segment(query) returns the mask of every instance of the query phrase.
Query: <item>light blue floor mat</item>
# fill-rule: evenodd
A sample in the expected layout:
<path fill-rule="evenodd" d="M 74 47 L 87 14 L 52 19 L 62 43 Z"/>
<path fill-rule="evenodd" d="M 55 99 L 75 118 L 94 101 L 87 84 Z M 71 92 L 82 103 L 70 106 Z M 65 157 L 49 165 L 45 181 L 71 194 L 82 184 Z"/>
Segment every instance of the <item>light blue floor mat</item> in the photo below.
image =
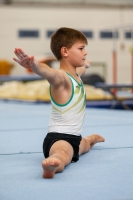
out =
<path fill-rule="evenodd" d="M 98 143 L 91 149 L 89 153 L 82 155 L 77 163 L 73 163 L 66 167 L 63 173 L 56 174 L 53 179 L 43 179 L 41 163 L 43 159 L 42 147 L 43 139 L 47 133 L 47 129 L 51 108 L 50 104 L 44 104 L 12 103 L 2 101 L 4 102 L 0 102 L 0 200 L 42 200 L 46 199 L 51 200 L 80 200 L 84 199 L 91 200 L 129 200 L 133 199 L 133 111 L 94 109 L 86 108 L 86 116 L 83 128 L 83 136 L 95 133 L 102 135 L 107 140 L 103 143 Z"/>

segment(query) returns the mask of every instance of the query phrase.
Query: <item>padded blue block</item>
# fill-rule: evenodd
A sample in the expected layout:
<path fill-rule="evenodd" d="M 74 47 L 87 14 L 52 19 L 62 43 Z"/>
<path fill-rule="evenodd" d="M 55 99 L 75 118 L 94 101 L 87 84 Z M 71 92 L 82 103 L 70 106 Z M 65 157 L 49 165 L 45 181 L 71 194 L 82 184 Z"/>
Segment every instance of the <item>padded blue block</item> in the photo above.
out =
<path fill-rule="evenodd" d="M 0 134 L 0 154 L 12 154 L 26 152 L 42 152 L 42 148 L 44 137 L 45 137 L 47 133 L 47 129 L 44 129 L 40 130 L 32 130 L 20 131 L 22 130 L 14 131 L 10 131 L 3 133 L 5 134 Z"/>
<path fill-rule="evenodd" d="M 15 118 L 15 117 L 8 118 L 8 117 L 5 119 L 0 119 L 0 133 L 3 133 L 3 135 L 5 131 L 13 131 L 26 130 L 43 129 L 47 128 L 48 124 L 48 116 L 42 117 L 33 116 L 29 117 L 30 116 L 26 116 L 22 118 L 18 117 Z"/>
<path fill-rule="evenodd" d="M 37 105 L 31 104 L 20 104 L 6 103 L 4 104 L 0 103 L 0 132 L 2 132 L 8 130 L 20 130 L 31 129 L 44 128 L 47 126 L 49 119 L 50 112 L 51 106 L 49 105 L 43 104 L 45 105 L 39 104 L 35 104 Z"/>
<path fill-rule="evenodd" d="M 103 126 L 108 126 L 125 125 L 133 125 L 133 112 L 131 111 L 119 110 L 103 109 L 93 109 L 87 108 L 86 111 L 85 121 L 84 126 L 92 126 L 96 127 Z"/>
<path fill-rule="evenodd" d="M 106 139 L 105 143 L 99 143 L 94 146 L 90 152 L 81 156 L 79 161 L 68 166 L 63 173 L 57 174 L 55 175 L 54 179 L 42 179 L 41 174 L 42 174 L 41 161 L 44 159 L 42 151 L 42 142 L 47 132 L 47 128 L 49 119 L 51 106 L 48 104 L 25 104 L 0 102 L 0 181 L 0 200 L 13 200 L 17 199 L 32 200 L 42 200 L 46 199 L 53 200 L 57 199 L 60 200 L 71 200 L 75 199 L 79 200 L 84 199 L 104 200 L 112 199 L 116 200 L 123 199 L 133 199 L 133 163 L 132 159 L 133 155 L 133 147 L 132 143 L 133 139 L 133 112 L 129 111 L 122 111 L 98 109 L 86 109 L 86 116 L 83 128 L 83 136 L 94 133 L 97 133 L 101 135 Z M 9 154 L 7 155 L 1 155 L 3 154 Z"/>
<path fill-rule="evenodd" d="M 51 105 L 49 104 L 25 104 L 5 103 L 0 103 L 0 131 L 6 130 L 25 129 L 43 128 L 47 126 L 48 124 L 51 109 Z M 86 115 L 84 125 L 84 127 L 89 126 L 89 127 L 104 126 L 129 125 L 133 125 L 133 112 L 129 111 L 105 110 L 107 109 L 88 109 L 90 108 L 86 109 Z"/>
<path fill-rule="evenodd" d="M 53 200 L 57 199 L 60 200 L 70 200 L 77 199 L 75 200 L 88 199 L 100 200 L 103 199 L 133 199 L 133 163 L 132 159 L 133 155 L 133 149 L 117 149 L 108 150 L 103 149 L 103 150 L 90 151 L 89 153 L 82 155 L 77 163 L 72 163 L 66 167 L 63 173 L 56 174 L 53 179 L 43 179 L 41 176 L 42 172 L 41 163 L 43 156 L 42 154 L 33 154 L 0 156 L 0 200 L 13 200 L 17 199 L 22 200 L 30 200 L 28 199 L 37 200 L 37 199 L 42 200 L 46 199 Z"/>
<path fill-rule="evenodd" d="M 88 135 L 94 134 L 98 134 L 104 137 L 105 138 L 105 142 L 103 143 L 97 143 L 93 148 L 112 148 L 129 148 L 127 147 L 133 148 L 133 125 L 128 126 L 124 126 L 120 125 L 119 126 L 97 127 L 99 126 L 93 127 L 84 127 L 83 130 L 83 134 L 82 132 L 83 137 L 87 136 Z"/>
<path fill-rule="evenodd" d="M 0 110 L 2 115 L 0 115 L 0 139 L 1 143 L 0 148 L 0 154 L 8 154 L 24 152 L 42 152 L 42 146 L 43 140 L 47 133 L 48 129 L 49 118 L 51 106 L 50 104 L 26 104 L 4 103 L 0 103 Z M 86 114 L 85 121 L 83 127 L 83 131 L 82 136 L 91 135 L 89 134 L 97 133 L 105 137 L 106 141 L 105 143 L 98 144 L 92 148 L 94 149 L 111 148 L 128 148 L 133 146 L 132 142 L 133 136 L 132 132 L 133 128 L 133 112 L 127 111 L 122 111 L 95 109 L 86 109 Z"/>
<path fill-rule="evenodd" d="M 45 135 L 46 137 L 47 132 L 47 128 L 43 129 L 27 130 L 20 131 L 22 130 L 12 131 L 7 131 L 1 134 L 0 135 L 0 154 L 9 154 L 25 152 L 42 152 L 42 146 Z M 115 128 L 112 126 L 107 128 L 101 127 L 87 127 L 83 128 L 83 132 L 82 136 L 84 137 L 88 135 L 90 135 L 94 133 L 97 133 L 101 135 L 105 138 L 105 142 L 103 143 L 97 143 L 93 148 L 93 150 L 102 149 L 108 149 L 112 148 L 116 149 L 123 148 L 129 148 L 133 147 L 133 132 L 132 134 L 133 126 L 128 126 L 130 127 L 123 128 L 123 126 L 115 127 Z"/>

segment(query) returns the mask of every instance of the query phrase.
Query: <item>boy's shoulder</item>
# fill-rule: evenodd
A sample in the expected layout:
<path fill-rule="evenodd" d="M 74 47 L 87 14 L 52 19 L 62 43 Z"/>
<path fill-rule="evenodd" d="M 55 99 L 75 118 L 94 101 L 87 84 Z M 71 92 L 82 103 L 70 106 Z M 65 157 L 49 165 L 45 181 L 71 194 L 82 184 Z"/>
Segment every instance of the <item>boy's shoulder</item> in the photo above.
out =
<path fill-rule="evenodd" d="M 65 85 L 63 86 L 67 85 L 65 86 L 70 85 L 71 81 L 67 72 L 68 71 L 63 70 L 65 69 L 57 68 L 59 69 L 55 69 L 57 73 L 61 74 L 59 76 L 61 80 L 62 78 L 62 84 L 60 85 Z"/>

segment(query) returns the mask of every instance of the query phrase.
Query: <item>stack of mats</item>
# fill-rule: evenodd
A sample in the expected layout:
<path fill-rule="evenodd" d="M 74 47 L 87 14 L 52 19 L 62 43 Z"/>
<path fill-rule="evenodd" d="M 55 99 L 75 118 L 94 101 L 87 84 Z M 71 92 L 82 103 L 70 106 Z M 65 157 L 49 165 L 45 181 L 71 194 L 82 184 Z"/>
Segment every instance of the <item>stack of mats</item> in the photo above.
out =
<path fill-rule="evenodd" d="M 7 82 L 3 83 L 0 87 L 0 99 L 10 99 L 22 101 L 35 101 L 33 102 L 41 101 L 46 102 L 50 101 L 49 90 L 49 83 L 45 80 L 37 80 L 35 81 L 29 81 L 25 83 L 21 81 L 15 81 Z M 109 95 L 111 94 L 105 92 L 101 89 L 96 88 L 92 86 L 87 85 L 83 86 L 85 87 L 87 100 L 108 100 L 112 99 L 112 95 Z"/>

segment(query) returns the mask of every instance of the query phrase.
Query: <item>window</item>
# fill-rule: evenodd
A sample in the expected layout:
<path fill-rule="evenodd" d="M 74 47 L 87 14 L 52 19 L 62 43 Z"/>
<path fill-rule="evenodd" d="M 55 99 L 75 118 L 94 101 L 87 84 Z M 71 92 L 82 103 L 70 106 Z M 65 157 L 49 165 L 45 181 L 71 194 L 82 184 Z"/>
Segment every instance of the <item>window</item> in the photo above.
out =
<path fill-rule="evenodd" d="M 91 31 L 80 31 L 88 38 L 93 38 L 93 32 Z"/>
<path fill-rule="evenodd" d="M 125 38 L 127 39 L 131 39 L 132 38 L 133 40 L 133 32 L 129 31 L 127 32 L 125 32 Z"/>
<path fill-rule="evenodd" d="M 28 38 L 26 37 L 31 38 L 35 38 L 39 37 L 39 31 L 37 30 L 19 30 L 18 33 L 19 37 L 24 38 Z"/>
<path fill-rule="evenodd" d="M 46 33 L 47 37 L 50 38 L 51 36 L 55 31 L 53 30 L 48 30 Z"/>
<path fill-rule="evenodd" d="M 80 31 L 88 38 L 92 38 L 93 36 L 93 32 L 91 31 Z M 52 36 L 51 35 L 56 31 L 52 30 L 48 30 L 46 33 L 46 35 L 48 38 Z"/>
<path fill-rule="evenodd" d="M 118 32 L 106 31 L 101 31 L 100 34 L 100 38 L 104 39 L 117 38 L 118 38 Z"/>

